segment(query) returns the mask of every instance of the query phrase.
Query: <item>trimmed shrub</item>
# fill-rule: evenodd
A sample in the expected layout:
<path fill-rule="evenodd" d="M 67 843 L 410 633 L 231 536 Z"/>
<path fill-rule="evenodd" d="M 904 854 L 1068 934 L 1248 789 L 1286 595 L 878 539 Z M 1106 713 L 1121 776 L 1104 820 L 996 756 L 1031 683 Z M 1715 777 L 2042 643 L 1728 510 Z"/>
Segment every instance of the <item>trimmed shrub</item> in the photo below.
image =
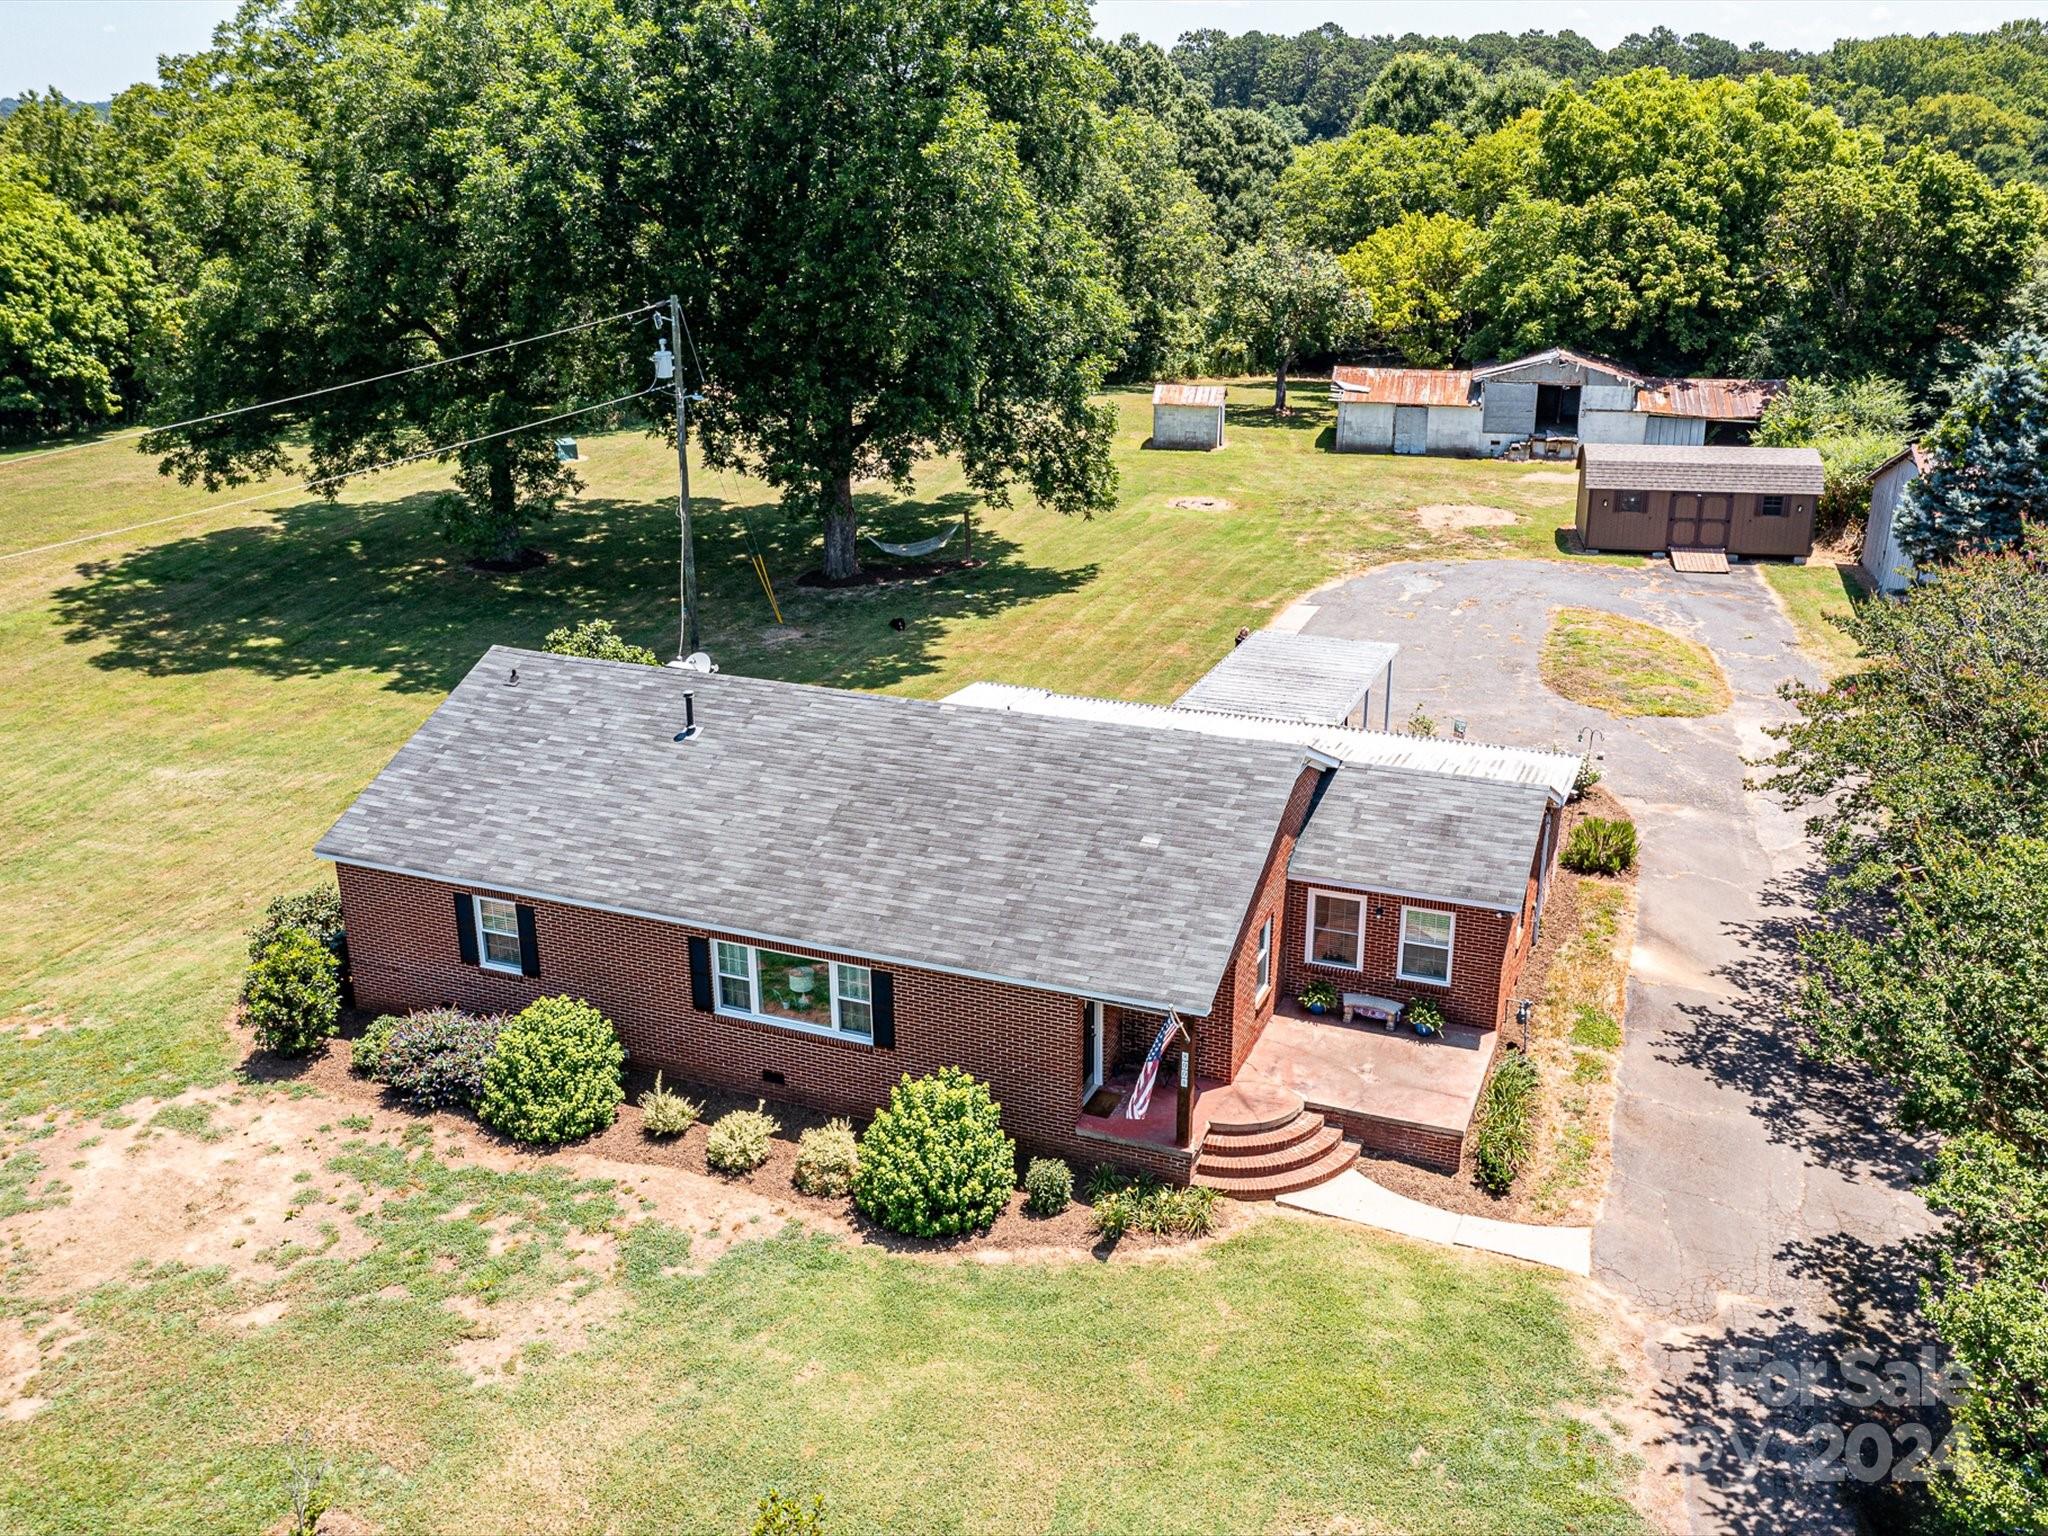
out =
<path fill-rule="evenodd" d="M 1026 1195 L 1026 1208 L 1031 1214 L 1042 1217 L 1058 1215 L 1072 1202 L 1074 1182 L 1071 1170 L 1066 1162 L 1057 1158 L 1033 1158 L 1028 1166 L 1024 1180 Z"/>
<path fill-rule="evenodd" d="M 624 1098 L 622 1076 L 625 1056 L 613 1025 L 598 1009 L 581 1000 L 562 995 L 536 1000 L 506 1023 L 488 1060 L 478 1112 L 482 1122 L 517 1141 L 539 1145 L 556 1145 L 593 1134 L 611 1125 Z"/>
<path fill-rule="evenodd" d="M 871 1122 L 861 1139 L 853 1190 L 857 1205 L 866 1216 L 889 1230 L 918 1237 L 950 1236 L 988 1227 L 1003 1210 L 1015 1181 L 1015 1145 L 1000 1129 L 1000 1107 L 983 1084 L 955 1066 L 915 1080 L 905 1075 L 891 1093 L 889 1105 Z"/>
<path fill-rule="evenodd" d="M 482 1096 L 487 1065 L 506 1020 L 501 1016 L 476 1016 L 450 1008 L 410 1014 L 393 1030 L 382 1055 L 382 1079 L 408 1106 L 421 1111 L 474 1107 Z"/>
<path fill-rule="evenodd" d="M 337 1032 L 341 1003 L 338 961 L 316 936 L 301 928 L 280 929 L 246 971 L 242 991 L 243 1013 L 261 1048 L 285 1056 L 306 1055 Z"/>
<path fill-rule="evenodd" d="M 1633 866 L 1637 855 L 1637 833 L 1633 821 L 1586 816 L 1573 826 L 1560 859 L 1566 869 L 1582 875 L 1617 876 Z"/>
<path fill-rule="evenodd" d="M 1494 1194 L 1506 1194 L 1527 1161 L 1533 1134 L 1533 1116 L 1539 1088 L 1538 1070 L 1521 1052 L 1505 1052 L 1493 1071 L 1478 1105 L 1474 1138 L 1475 1175 L 1480 1185 Z"/>
<path fill-rule="evenodd" d="M 643 1115 L 643 1129 L 646 1134 L 658 1137 L 679 1137 L 688 1131 L 701 1117 L 702 1106 L 663 1086 L 661 1074 L 657 1073 L 655 1085 L 641 1096 L 638 1103 Z"/>
<path fill-rule="evenodd" d="M 383 1015 L 374 1020 L 361 1035 L 350 1043 L 350 1069 L 355 1074 L 379 1080 L 383 1077 L 384 1057 L 394 1033 L 403 1022 L 403 1017 L 394 1015 Z"/>
<path fill-rule="evenodd" d="M 249 958 L 253 963 L 280 932 L 294 928 L 304 930 L 341 959 L 345 946 L 341 906 L 338 890 L 332 886 L 322 886 L 305 891 L 273 898 L 266 906 L 261 917 L 249 934 Z"/>
<path fill-rule="evenodd" d="M 794 1183 L 800 1191 L 814 1196 L 837 1197 L 849 1193 L 858 1164 L 858 1144 L 848 1120 L 837 1119 L 824 1126 L 806 1130 L 800 1135 L 794 1173 Z"/>
<path fill-rule="evenodd" d="M 728 1174 L 745 1173 L 761 1165 L 768 1158 L 772 1140 L 781 1128 L 779 1122 L 765 1111 L 765 1101 L 759 1101 L 755 1111 L 737 1110 L 720 1117 L 708 1130 L 705 1145 L 706 1162 L 713 1170 Z"/>

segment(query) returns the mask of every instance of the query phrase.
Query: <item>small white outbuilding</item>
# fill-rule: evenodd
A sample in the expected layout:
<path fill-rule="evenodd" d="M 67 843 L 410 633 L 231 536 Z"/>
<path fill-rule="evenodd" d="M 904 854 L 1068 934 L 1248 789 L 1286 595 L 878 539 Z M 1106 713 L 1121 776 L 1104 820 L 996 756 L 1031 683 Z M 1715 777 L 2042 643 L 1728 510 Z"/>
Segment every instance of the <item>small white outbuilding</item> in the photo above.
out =
<path fill-rule="evenodd" d="M 1906 486 L 1925 472 L 1929 463 L 1917 443 L 1904 449 L 1874 473 L 1860 566 L 1875 591 L 1889 595 L 1904 593 L 1917 579 L 1913 562 L 1899 541 L 1896 519 Z"/>
<path fill-rule="evenodd" d="M 1225 391 L 1222 385 L 1208 385 L 1156 383 L 1152 398 L 1154 418 L 1150 445 L 1154 448 L 1208 450 L 1225 446 Z"/>

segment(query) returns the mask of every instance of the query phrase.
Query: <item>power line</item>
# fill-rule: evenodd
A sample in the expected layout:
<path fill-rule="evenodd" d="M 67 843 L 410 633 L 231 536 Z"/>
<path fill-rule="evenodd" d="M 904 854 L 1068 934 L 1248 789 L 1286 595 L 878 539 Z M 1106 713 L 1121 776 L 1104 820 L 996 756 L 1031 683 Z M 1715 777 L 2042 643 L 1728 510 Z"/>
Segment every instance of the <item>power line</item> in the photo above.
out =
<path fill-rule="evenodd" d="M 274 487 L 231 501 L 204 506 L 126 526 L 82 535 L 27 549 L 0 554 L 0 562 L 20 559 L 106 538 L 111 538 L 242 506 L 273 496 L 315 491 L 360 476 L 371 475 L 430 458 L 439 458 L 481 443 L 513 435 L 619 405 L 655 392 L 659 386 L 652 387 L 501 430 L 426 449 L 378 464 L 352 469 L 291 486 Z"/>
<path fill-rule="evenodd" d="M 570 325 L 548 332 L 517 339 L 458 355 L 279 398 L 174 422 L 128 429 L 111 435 L 0 460 L 1 469 L 87 448 L 185 428 L 263 410 L 272 409 L 366 385 L 386 381 L 566 335 L 637 316 L 661 307 L 660 303 L 648 303 L 637 308 Z"/>

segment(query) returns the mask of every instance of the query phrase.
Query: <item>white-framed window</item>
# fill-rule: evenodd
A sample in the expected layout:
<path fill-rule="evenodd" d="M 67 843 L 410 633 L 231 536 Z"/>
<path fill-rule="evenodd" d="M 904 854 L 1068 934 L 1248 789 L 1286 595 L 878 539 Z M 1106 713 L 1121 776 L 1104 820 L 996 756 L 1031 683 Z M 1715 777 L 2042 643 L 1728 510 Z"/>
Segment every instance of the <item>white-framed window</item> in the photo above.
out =
<path fill-rule="evenodd" d="M 480 896 L 474 899 L 479 961 L 484 968 L 517 973 L 523 971 L 516 905 L 512 902 Z"/>
<path fill-rule="evenodd" d="M 871 1041 L 873 1035 L 872 978 L 868 968 L 719 940 L 714 945 L 718 1012 L 777 1025 Z"/>
<path fill-rule="evenodd" d="M 1257 935 L 1255 1000 L 1262 1000 L 1270 989 L 1272 952 L 1273 920 L 1269 915 L 1261 925 Z"/>
<path fill-rule="evenodd" d="M 1455 914 L 1431 909 L 1403 907 L 1397 973 L 1401 980 L 1443 986 L 1450 986 Z"/>
<path fill-rule="evenodd" d="M 1362 969 L 1364 906 L 1362 898 L 1315 890 L 1309 896 L 1306 958 L 1310 963 L 1356 970 Z"/>

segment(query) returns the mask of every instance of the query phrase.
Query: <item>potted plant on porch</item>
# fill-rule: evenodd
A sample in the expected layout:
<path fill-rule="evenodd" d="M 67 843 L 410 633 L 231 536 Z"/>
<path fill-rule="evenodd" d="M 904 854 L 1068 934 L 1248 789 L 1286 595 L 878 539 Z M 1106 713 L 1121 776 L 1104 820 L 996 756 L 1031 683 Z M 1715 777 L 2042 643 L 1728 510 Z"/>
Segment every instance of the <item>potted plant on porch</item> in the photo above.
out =
<path fill-rule="evenodd" d="M 1409 1004 L 1405 1011 L 1406 1017 L 1417 1035 L 1426 1038 L 1442 1035 L 1446 1022 L 1441 1012 L 1435 1004 L 1426 1000 L 1417 1000 Z"/>
<path fill-rule="evenodd" d="M 1298 995 L 1299 1004 L 1312 1014 L 1325 1014 L 1337 1006 L 1339 996 L 1334 986 L 1326 980 L 1317 979 L 1308 984 Z"/>

